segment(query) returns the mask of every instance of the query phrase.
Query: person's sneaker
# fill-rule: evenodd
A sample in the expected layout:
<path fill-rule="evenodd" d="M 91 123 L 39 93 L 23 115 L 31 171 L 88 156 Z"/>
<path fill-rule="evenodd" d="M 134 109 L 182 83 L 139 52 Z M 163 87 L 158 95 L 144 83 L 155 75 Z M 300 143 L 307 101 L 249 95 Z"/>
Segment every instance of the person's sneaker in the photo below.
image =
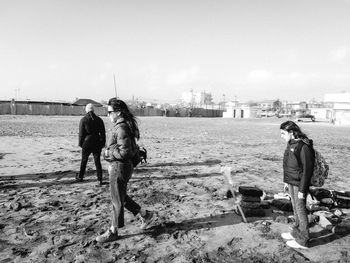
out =
<path fill-rule="evenodd" d="M 105 233 L 97 237 L 96 236 L 96 241 L 100 243 L 103 243 L 115 241 L 119 239 L 118 233 L 113 233 L 109 228 Z"/>
<path fill-rule="evenodd" d="M 282 233 L 281 236 L 283 239 L 290 240 L 294 240 L 294 238 L 290 232 L 286 232 L 288 233 Z"/>
<path fill-rule="evenodd" d="M 296 242 L 298 241 L 295 240 L 290 240 L 286 242 L 286 245 L 292 248 L 299 249 L 308 249 L 307 247 L 303 246 Z"/>
<path fill-rule="evenodd" d="M 76 182 L 83 182 L 83 178 L 78 175 L 80 174 L 76 174 L 75 178 Z"/>
<path fill-rule="evenodd" d="M 146 214 L 143 218 L 143 216 L 139 216 L 141 223 L 140 228 L 142 229 L 146 229 L 149 225 L 153 221 L 154 213 L 151 211 L 146 210 Z"/>

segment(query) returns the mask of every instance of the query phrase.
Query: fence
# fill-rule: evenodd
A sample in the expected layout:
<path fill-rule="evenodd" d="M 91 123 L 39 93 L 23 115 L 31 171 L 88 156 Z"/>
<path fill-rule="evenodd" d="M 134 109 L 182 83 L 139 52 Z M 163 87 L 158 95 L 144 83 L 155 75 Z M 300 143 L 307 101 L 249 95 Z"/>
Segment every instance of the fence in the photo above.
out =
<path fill-rule="evenodd" d="M 223 113 L 223 110 L 211 109 L 198 108 L 194 108 L 190 110 L 186 108 L 172 109 L 164 110 L 155 108 L 147 107 L 145 108 L 131 108 L 130 110 L 137 116 L 156 116 L 177 117 L 222 117 Z"/>
<path fill-rule="evenodd" d="M 13 101 L 0 101 L 0 115 L 75 115 L 85 115 L 85 106 L 75 105 L 70 104 L 66 103 L 48 102 L 19 101 L 18 101 L 11 100 Z M 185 108 L 181 108 L 177 110 L 173 109 L 170 109 L 165 112 L 164 110 L 150 107 L 140 108 L 133 107 L 129 109 L 135 114 L 133 115 L 140 116 L 156 116 L 179 117 L 222 117 L 222 110 L 213 109 L 195 108 L 191 110 Z M 107 116 L 107 108 L 102 106 L 100 107 L 95 107 L 95 113 L 100 116 Z"/>
<path fill-rule="evenodd" d="M 85 115 L 85 106 L 75 105 L 64 103 L 39 102 L 29 102 L 31 101 L 26 102 L 4 101 L 0 101 L 0 115 L 10 114 L 13 115 Z M 98 115 L 107 115 L 107 109 L 104 107 L 95 107 L 95 113 Z"/>

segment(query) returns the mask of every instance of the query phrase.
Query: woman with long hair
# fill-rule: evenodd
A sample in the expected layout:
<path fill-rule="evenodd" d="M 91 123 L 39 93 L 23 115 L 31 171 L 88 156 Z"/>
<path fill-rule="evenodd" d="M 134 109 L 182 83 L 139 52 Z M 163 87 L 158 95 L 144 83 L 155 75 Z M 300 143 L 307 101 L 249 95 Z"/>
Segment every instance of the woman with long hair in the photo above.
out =
<path fill-rule="evenodd" d="M 134 167 L 133 166 L 132 159 L 136 153 L 138 147 L 136 142 L 140 137 L 140 135 L 137 121 L 134 115 L 130 112 L 128 107 L 125 102 L 116 98 L 111 98 L 108 103 L 108 114 L 113 126 L 108 134 L 104 156 L 109 163 L 108 169 L 110 184 L 110 191 L 112 203 L 112 218 L 111 227 L 103 234 L 97 237 L 96 240 L 101 243 L 119 240 L 118 229 L 124 227 L 124 207 L 131 212 L 141 220 L 141 228 L 144 229 L 151 221 L 153 217 L 153 212 L 144 209 L 127 195 L 127 184 L 132 175 Z"/>
<path fill-rule="evenodd" d="M 284 190 L 289 192 L 291 198 L 295 222 L 291 232 L 281 234 L 282 238 L 287 240 L 287 245 L 294 248 L 307 248 L 309 240 L 309 226 L 306 205 L 306 197 L 308 193 L 315 160 L 312 140 L 309 139 L 305 133 L 303 133 L 298 125 L 292 121 L 286 121 L 280 125 L 281 138 L 287 142 L 287 146 L 284 153 L 283 164 L 283 174 Z"/>

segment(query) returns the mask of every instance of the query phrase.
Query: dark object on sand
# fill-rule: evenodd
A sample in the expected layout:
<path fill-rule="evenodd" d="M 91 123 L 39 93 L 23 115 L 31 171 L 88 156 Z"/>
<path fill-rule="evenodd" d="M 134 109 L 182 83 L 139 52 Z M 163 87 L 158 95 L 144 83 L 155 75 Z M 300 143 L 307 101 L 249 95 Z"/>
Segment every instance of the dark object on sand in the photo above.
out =
<path fill-rule="evenodd" d="M 271 205 L 283 211 L 285 211 L 289 212 L 293 211 L 292 204 L 290 200 L 284 199 L 273 199 L 271 203 Z"/>
<path fill-rule="evenodd" d="M 261 208 L 247 208 L 242 206 L 242 210 L 246 217 L 264 217 L 265 215 L 265 210 Z M 237 210 L 238 214 L 240 214 L 239 211 L 238 212 Z"/>
<path fill-rule="evenodd" d="M 261 200 L 262 199 L 258 196 L 247 196 L 243 195 L 242 197 L 242 201 L 247 202 L 260 202 Z"/>
<path fill-rule="evenodd" d="M 232 190 L 227 190 L 226 195 L 227 198 L 232 198 L 233 196 L 233 195 L 231 191 Z"/>
<path fill-rule="evenodd" d="M 265 212 L 261 205 L 261 200 L 260 196 L 262 196 L 264 192 L 260 189 L 256 187 L 248 186 L 239 186 L 239 191 L 242 195 L 242 201 L 240 202 L 242 209 L 244 213 L 247 217 L 258 217 L 265 216 Z"/>
<path fill-rule="evenodd" d="M 259 197 L 263 195 L 263 191 L 260 189 L 256 187 L 248 186 L 239 186 L 239 194 L 240 192 L 243 196 L 247 196 L 254 197 L 252 196 Z"/>

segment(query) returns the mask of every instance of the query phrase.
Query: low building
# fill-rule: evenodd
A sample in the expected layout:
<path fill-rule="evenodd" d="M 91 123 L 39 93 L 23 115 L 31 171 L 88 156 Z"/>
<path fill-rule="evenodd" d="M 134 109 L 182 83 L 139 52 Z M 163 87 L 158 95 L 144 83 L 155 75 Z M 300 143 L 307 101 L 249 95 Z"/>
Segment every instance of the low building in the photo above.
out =
<path fill-rule="evenodd" d="M 240 105 L 236 102 L 229 102 L 225 104 L 226 108 L 226 111 L 223 112 L 223 118 L 254 118 L 258 117 L 259 106 Z"/>
<path fill-rule="evenodd" d="M 330 105 L 329 113 L 330 117 L 330 119 L 334 124 L 339 125 L 350 125 L 350 92 L 344 92 L 340 93 L 324 94 L 324 103 Z"/>

